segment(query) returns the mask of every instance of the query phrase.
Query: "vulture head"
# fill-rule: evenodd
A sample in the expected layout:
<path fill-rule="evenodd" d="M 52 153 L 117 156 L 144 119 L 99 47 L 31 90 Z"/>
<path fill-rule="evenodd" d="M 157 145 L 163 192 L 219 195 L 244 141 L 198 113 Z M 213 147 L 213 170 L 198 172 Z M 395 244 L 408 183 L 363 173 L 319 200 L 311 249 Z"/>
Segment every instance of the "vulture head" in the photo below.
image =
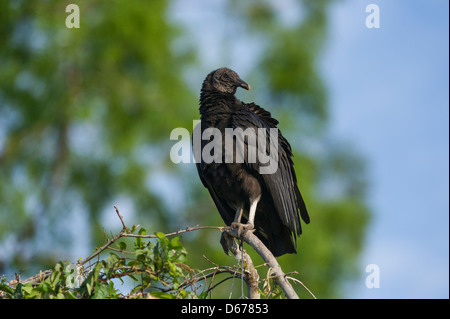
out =
<path fill-rule="evenodd" d="M 250 90 L 250 85 L 243 81 L 236 72 L 228 68 L 220 68 L 214 71 L 213 71 L 211 79 L 211 84 L 213 88 L 222 93 L 229 94 L 235 94 L 238 87 L 241 87 L 247 90 Z"/>

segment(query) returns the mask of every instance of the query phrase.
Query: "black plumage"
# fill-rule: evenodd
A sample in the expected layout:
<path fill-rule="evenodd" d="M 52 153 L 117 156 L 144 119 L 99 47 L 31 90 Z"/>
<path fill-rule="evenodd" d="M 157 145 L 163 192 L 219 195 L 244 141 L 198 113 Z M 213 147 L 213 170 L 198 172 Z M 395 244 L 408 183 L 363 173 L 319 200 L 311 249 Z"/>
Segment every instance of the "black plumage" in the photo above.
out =
<path fill-rule="evenodd" d="M 258 158 L 254 161 L 248 161 L 248 153 L 252 146 L 250 139 L 244 139 L 244 162 L 236 162 L 236 151 L 232 163 L 226 161 L 224 139 L 222 141 L 222 153 L 217 161 L 206 161 L 202 158 L 196 158 L 198 173 L 203 184 L 209 191 L 220 214 L 226 225 L 254 231 L 256 235 L 276 257 L 288 253 L 296 253 L 296 237 L 302 233 L 299 212 L 305 223 L 309 223 L 309 218 L 305 204 L 298 188 L 296 176 L 293 166 L 291 146 L 278 130 L 278 166 L 275 173 L 261 175 L 260 168 L 264 166 Z M 210 128 L 217 128 L 224 137 L 226 129 L 252 129 L 256 132 L 267 131 L 266 140 L 269 144 L 270 129 L 277 128 L 278 121 L 271 117 L 271 113 L 253 103 L 248 104 L 241 101 L 235 97 L 236 89 L 240 87 L 250 90 L 250 86 L 239 77 L 237 73 L 227 68 L 221 68 L 210 73 L 204 80 L 200 95 L 201 133 Z M 201 151 L 214 138 L 210 140 L 201 139 Z M 270 149 L 266 147 L 265 154 L 269 153 Z M 236 147 L 236 138 L 234 138 L 234 147 Z"/>

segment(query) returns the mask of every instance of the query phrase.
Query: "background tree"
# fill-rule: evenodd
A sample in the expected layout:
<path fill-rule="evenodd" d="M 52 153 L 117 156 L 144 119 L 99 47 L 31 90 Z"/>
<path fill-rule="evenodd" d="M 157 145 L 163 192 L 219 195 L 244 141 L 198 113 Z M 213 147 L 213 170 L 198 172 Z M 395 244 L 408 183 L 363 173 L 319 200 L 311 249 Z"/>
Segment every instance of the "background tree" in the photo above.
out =
<path fill-rule="evenodd" d="M 82 255 L 80 248 L 99 246 L 104 238 L 102 228 L 113 205 L 117 205 L 130 222 L 145 225 L 148 231 L 168 231 L 191 225 L 223 225 L 220 216 L 198 178 L 193 164 L 174 165 L 169 158 L 171 130 L 177 127 L 192 128 L 192 120 L 198 118 L 198 93 L 206 70 L 200 54 L 190 43 L 193 35 L 186 32 L 170 18 L 171 1 L 139 1 L 115 2 L 96 0 L 79 2 L 82 23 L 79 29 L 67 29 L 65 8 L 71 1 L 25 2 L 2 2 L 0 24 L 0 176 L 0 273 L 22 271 L 31 273 L 51 266 L 58 260 Z M 306 227 L 298 243 L 298 255 L 283 256 L 278 260 L 285 271 L 299 271 L 301 280 L 320 298 L 340 296 L 341 282 L 357 276 L 356 261 L 361 250 L 369 214 L 365 199 L 364 162 L 352 148 L 330 137 L 326 129 L 328 116 L 326 90 L 318 68 L 322 48 L 326 37 L 328 1 L 297 1 L 292 3 L 300 15 L 287 24 L 275 3 L 267 1 L 230 1 L 224 11 L 214 13 L 223 17 L 228 27 L 220 29 L 222 59 L 218 59 L 217 67 L 230 63 L 226 53 L 236 49 L 247 50 L 255 57 L 250 73 L 244 77 L 252 86 L 251 99 L 270 110 L 281 122 L 280 128 L 293 146 L 299 183 L 311 216 L 311 225 Z M 196 232 L 183 238 L 188 252 L 187 263 L 192 267 L 203 267 L 209 263 L 202 255 L 218 264 L 234 263 L 221 251 L 218 232 Z M 213 297 L 228 296 L 230 287 L 224 287 L 222 292 L 215 293 Z M 247 41 L 258 43 L 254 48 L 241 46 Z M 300 297 L 310 296 L 300 289 Z"/>

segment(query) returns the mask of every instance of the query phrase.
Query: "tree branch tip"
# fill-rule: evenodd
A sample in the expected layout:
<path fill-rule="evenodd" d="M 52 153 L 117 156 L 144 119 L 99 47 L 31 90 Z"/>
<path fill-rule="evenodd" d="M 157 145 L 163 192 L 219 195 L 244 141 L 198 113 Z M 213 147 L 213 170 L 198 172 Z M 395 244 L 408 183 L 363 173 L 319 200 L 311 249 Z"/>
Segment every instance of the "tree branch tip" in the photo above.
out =
<path fill-rule="evenodd" d="M 118 207 L 114 205 L 114 206 L 116 213 L 118 216 L 121 222 L 123 227 L 122 232 L 126 230 L 127 228 L 123 219 L 123 218 L 120 213 L 118 208 L 116 208 Z"/>

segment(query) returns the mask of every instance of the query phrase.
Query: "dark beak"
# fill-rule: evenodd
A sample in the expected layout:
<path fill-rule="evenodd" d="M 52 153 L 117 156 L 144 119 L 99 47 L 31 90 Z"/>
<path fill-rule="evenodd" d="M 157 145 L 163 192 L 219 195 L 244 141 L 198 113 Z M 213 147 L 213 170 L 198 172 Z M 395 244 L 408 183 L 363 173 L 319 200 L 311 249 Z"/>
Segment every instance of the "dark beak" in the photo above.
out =
<path fill-rule="evenodd" d="M 239 80 L 238 86 L 247 90 L 250 91 L 250 85 L 243 81 L 244 80 Z"/>

